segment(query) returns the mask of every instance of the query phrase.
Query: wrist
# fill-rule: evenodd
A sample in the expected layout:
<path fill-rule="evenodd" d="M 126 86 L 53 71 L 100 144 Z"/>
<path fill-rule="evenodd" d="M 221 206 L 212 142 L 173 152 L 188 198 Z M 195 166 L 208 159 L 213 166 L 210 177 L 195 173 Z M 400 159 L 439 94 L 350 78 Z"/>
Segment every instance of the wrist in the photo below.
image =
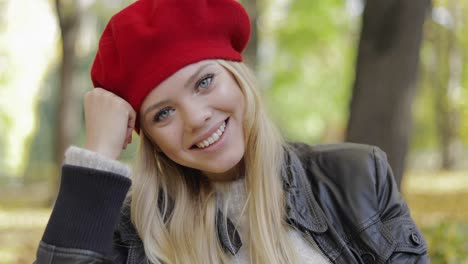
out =
<path fill-rule="evenodd" d="M 84 148 L 88 150 L 96 153 L 107 158 L 114 159 L 112 160 L 117 160 L 120 155 L 119 151 L 113 150 L 107 147 L 100 146 L 95 144 L 90 144 L 86 143 L 84 147 Z"/>
<path fill-rule="evenodd" d="M 110 172 L 121 175 L 127 177 L 131 177 L 131 172 L 130 167 L 116 160 L 109 158 L 90 150 L 73 146 L 70 146 L 65 153 L 64 165 L 71 165 L 81 167 L 89 168 L 98 170 Z"/>

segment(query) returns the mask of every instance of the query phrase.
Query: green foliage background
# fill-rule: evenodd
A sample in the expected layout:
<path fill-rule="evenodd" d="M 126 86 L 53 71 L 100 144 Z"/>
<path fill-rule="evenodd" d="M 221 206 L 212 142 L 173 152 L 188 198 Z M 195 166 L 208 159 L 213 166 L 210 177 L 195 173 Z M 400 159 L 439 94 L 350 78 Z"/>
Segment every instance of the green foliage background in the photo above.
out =
<path fill-rule="evenodd" d="M 271 83 L 265 91 L 265 97 L 273 116 L 277 119 L 288 138 L 313 143 L 322 142 L 327 138 L 327 133 L 343 134 L 347 117 L 347 110 L 353 79 L 354 58 L 356 53 L 359 17 L 351 17 L 347 14 L 342 1 L 310 1 L 298 0 L 291 3 L 288 7 L 286 16 L 273 31 L 277 38 L 277 52 L 274 56 L 273 66 L 265 70 L 274 72 Z M 329 141 L 338 141 L 342 138 L 332 136 Z"/>

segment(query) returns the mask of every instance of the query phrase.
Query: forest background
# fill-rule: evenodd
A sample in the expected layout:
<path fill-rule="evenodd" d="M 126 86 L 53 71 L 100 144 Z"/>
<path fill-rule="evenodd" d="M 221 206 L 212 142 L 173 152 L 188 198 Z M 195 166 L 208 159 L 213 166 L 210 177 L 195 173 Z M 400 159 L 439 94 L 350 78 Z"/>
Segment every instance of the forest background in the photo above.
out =
<path fill-rule="evenodd" d="M 253 36 L 245 55 L 247 61 L 255 70 L 270 112 L 289 140 L 318 144 L 350 141 L 377 145 L 386 151 L 403 195 L 407 199 L 413 216 L 425 235 L 433 263 L 468 263 L 468 114 L 468 4 L 466 0 L 376 0 L 372 1 L 352 0 L 243 0 L 253 22 Z M 85 92 L 92 88 L 89 71 L 100 35 L 110 16 L 132 2 L 121 0 L 0 0 L 0 263 L 31 263 L 55 198 L 59 182 L 59 171 L 64 149 L 71 144 L 82 146 L 84 139 L 82 99 Z M 139 144 L 135 141 L 122 155 L 122 161 L 130 163 Z"/>

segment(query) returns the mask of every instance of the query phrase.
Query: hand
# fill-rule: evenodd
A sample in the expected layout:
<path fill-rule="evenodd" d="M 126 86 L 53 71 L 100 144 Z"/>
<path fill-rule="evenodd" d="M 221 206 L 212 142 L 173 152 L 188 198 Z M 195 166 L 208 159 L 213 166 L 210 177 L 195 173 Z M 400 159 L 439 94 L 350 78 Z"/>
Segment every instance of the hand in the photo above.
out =
<path fill-rule="evenodd" d="M 132 134 L 135 124 L 136 114 L 130 104 L 120 97 L 108 91 L 101 88 L 96 88 L 91 91 L 87 92 L 84 97 L 85 122 L 86 128 L 86 139 L 85 148 L 113 159 L 118 159 L 123 149 L 132 142 Z"/>

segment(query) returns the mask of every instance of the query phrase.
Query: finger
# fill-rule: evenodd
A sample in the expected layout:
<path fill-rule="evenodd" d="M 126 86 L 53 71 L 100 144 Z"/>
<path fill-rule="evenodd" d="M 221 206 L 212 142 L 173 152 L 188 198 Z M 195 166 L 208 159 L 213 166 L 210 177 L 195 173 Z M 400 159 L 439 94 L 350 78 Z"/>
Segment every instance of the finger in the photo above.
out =
<path fill-rule="evenodd" d="M 132 127 L 128 127 L 126 133 L 126 140 L 127 142 L 131 141 L 133 128 Z"/>
<path fill-rule="evenodd" d="M 133 108 L 130 107 L 130 110 L 128 114 L 129 119 L 128 122 L 128 127 L 131 127 L 133 129 L 135 127 L 136 117 L 136 113 L 133 109 Z"/>

